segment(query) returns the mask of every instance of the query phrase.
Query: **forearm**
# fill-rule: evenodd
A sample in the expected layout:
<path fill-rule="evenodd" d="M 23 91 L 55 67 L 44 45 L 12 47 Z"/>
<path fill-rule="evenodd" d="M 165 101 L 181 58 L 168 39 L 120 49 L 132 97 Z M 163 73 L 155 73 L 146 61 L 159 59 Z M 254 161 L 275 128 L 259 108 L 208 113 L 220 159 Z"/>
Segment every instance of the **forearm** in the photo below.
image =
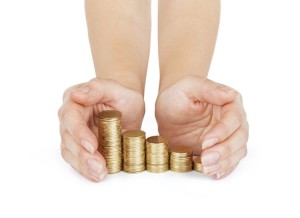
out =
<path fill-rule="evenodd" d="M 149 55 L 150 37 L 150 0 L 113 0 L 86 0 L 85 3 L 89 37 L 94 63 L 96 74 L 98 78 L 112 79 L 117 81 L 123 85 L 143 93 L 144 91 L 145 81 Z"/>
<path fill-rule="evenodd" d="M 159 42 L 160 79 L 160 90 L 163 90 L 176 82 L 185 76 L 190 75 L 196 75 L 204 77 L 207 77 L 215 45 L 218 30 L 220 13 L 220 0 L 188 0 L 190 1 L 174 0 L 170 1 L 166 0 L 159 0 L 159 34 L 158 38 Z"/>

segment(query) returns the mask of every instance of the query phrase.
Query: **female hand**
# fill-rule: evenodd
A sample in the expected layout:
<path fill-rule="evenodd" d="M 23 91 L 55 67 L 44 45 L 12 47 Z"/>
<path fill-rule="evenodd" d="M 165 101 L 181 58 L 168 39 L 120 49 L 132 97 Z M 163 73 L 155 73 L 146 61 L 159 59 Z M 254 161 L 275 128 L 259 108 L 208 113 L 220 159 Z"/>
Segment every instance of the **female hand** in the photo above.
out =
<path fill-rule="evenodd" d="M 184 145 L 193 146 L 195 155 L 201 155 L 202 164 L 204 173 L 217 179 L 223 178 L 235 169 L 241 159 L 245 157 L 247 153 L 248 127 L 248 123 L 246 119 L 246 114 L 243 107 L 241 95 L 233 89 L 224 85 L 216 83 L 208 79 L 196 76 L 186 76 L 170 87 L 162 91 L 159 95 L 156 102 L 156 117 L 160 134 L 168 137 L 170 141 L 170 145 Z"/>
<path fill-rule="evenodd" d="M 104 158 L 97 150 L 98 145 L 97 138 L 97 121 L 98 113 L 104 110 L 118 110 L 122 112 L 122 126 L 123 130 L 130 129 L 140 129 L 145 111 L 145 107 L 143 97 L 140 93 L 131 89 L 127 88 L 112 80 L 105 80 L 96 78 L 86 83 L 73 86 L 65 91 L 63 99 L 63 103 L 58 112 L 60 123 L 61 147 L 61 152 L 63 159 L 82 175 L 91 181 L 98 182 L 104 179 L 107 175 L 107 171 Z"/>

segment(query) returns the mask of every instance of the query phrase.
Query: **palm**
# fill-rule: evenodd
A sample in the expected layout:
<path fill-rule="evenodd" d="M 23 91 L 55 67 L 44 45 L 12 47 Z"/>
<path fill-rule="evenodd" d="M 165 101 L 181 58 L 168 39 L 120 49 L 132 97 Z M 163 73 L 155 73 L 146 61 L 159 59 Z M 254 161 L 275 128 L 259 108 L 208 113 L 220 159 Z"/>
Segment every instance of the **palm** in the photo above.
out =
<path fill-rule="evenodd" d="M 203 136 L 216 122 L 220 117 L 220 113 L 221 109 L 220 106 L 212 105 L 194 97 L 190 92 L 194 87 L 189 83 L 188 79 L 184 79 L 176 83 L 176 84 L 165 90 L 158 96 L 156 104 L 156 117 L 160 134 L 169 138 L 170 145 L 183 145 L 192 146 L 194 149 L 196 154 L 200 154 Z"/>
<path fill-rule="evenodd" d="M 89 127 L 96 136 L 98 135 L 98 125 L 97 118 L 99 113 L 105 110 L 117 110 L 122 112 L 122 130 L 131 129 L 140 129 L 143 118 L 145 109 L 144 101 L 141 94 L 133 90 L 120 86 L 119 89 L 121 90 L 114 90 L 117 92 L 122 94 L 117 99 L 110 101 L 98 103 L 94 105 L 85 107 L 84 110 L 85 118 Z"/>

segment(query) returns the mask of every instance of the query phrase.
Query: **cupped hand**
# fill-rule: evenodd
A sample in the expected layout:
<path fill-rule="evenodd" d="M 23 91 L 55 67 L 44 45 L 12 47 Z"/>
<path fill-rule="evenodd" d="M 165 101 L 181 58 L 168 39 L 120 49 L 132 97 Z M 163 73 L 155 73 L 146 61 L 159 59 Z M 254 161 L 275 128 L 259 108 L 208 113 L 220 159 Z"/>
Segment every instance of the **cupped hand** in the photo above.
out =
<path fill-rule="evenodd" d="M 246 119 L 246 114 L 243 107 L 241 95 L 235 90 L 229 87 L 198 76 L 186 76 L 170 87 L 162 91 L 159 95 L 156 102 L 156 117 L 160 134 L 168 137 L 171 145 L 183 145 L 192 146 L 196 155 L 201 155 L 202 164 L 204 173 L 217 179 L 223 178 L 232 172 L 238 164 L 241 159 L 245 157 L 247 153 L 248 129 L 248 123 Z"/>
<path fill-rule="evenodd" d="M 122 112 L 122 126 L 123 130 L 130 129 L 140 129 L 145 111 L 145 106 L 143 96 L 138 92 L 131 89 L 127 88 L 112 80 L 105 80 L 96 78 L 86 83 L 73 86 L 65 91 L 63 99 L 63 103 L 58 112 L 60 123 L 61 147 L 61 152 L 63 159 L 82 175 L 93 182 L 98 182 L 104 179 L 107 175 L 107 171 L 105 161 L 101 154 L 97 150 L 98 145 L 97 138 L 97 119 L 98 113 L 104 110 L 118 110 Z"/>

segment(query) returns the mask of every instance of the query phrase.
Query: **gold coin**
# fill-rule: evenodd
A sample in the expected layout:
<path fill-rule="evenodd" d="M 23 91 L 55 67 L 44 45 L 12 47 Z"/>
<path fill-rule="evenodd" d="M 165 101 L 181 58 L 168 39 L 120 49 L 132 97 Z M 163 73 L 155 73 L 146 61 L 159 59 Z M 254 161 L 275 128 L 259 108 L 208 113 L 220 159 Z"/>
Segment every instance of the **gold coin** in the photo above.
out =
<path fill-rule="evenodd" d="M 123 166 L 123 170 L 126 172 L 131 173 L 136 173 L 141 172 L 145 170 L 145 164 L 138 165 L 134 165 L 132 166 L 124 164 Z"/>
<path fill-rule="evenodd" d="M 148 171 L 154 173 L 160 173 L 165 172 L 169 170 L 169 164 L 161 164 L 157 165 L 147 164 L 146 168 L 147 170 Z"/>
<path fill-rule="evenodd" d="M 115 110 L 108 110 L 100 112 L 98 118 L 106 119 L 110 120 L 108 119 L 121 119 L 122 115 L 123 114 L 119 111 Z"/>
<path fill-rule="evenodd" d="M 170 170 L 174 172 L 182 173 L 191 171 L 192 169 L 192 159 L 193 149 L 189 147 L 185 146 L 172 146 L 174 147 L 170 147 Z"/>
<path fill-rule="evenodd" d="M 130 173 L 135 173 L 140 172 L 145 170 L 145 132 L 141 130 L 128 130 L 123 133 L 123 168 L 124 171 Z"/>
<path fill-rule="evenodd" d="M 169 168 L 169 161 L 168 146 L 168 142 L 166 138 L 161 136 L 153 136 L 146 139 L 146 167 L 147 171 L 157 173 L 166 172 Z"/>
<path fill-rule="evenodd" d="M 121 125 L 121 121 L 122 113 L 118 111 L 112 110 L 108 110 L 106 111 L 102 111 L 98 116 L 98 151 L 102 154 L 106 161 L 106 164 L 109 174 L 114 173 L 120 172 L 122 169 L 122 148 Z"/>
<path fill-rule="evenodd" d="M 202 173 L 202 169 L 201 158 L 202 157 L 199 156 L 195 157 L 193 161 L 194 165 L 194 170 L 200 173 Z"/>
<path fill-rule="evenodd" d="M 160 136 L 154 136 L 147 138 L 147 142 L 156 144 L 161 143 L 163 143 L 167 145 L 168 143 L 168 139 L 167 141 L 166 137 Z"/>
<path fill-rule="evenodd" d="M 171 146 L 173 147 L 169 147 L 171 148 L 169 149 L 171 153 L 175 156 L 175 155 L 178 156 L 189 156 L 193 154 L 193 149 L 189 147 L 185 146 Z"/>

